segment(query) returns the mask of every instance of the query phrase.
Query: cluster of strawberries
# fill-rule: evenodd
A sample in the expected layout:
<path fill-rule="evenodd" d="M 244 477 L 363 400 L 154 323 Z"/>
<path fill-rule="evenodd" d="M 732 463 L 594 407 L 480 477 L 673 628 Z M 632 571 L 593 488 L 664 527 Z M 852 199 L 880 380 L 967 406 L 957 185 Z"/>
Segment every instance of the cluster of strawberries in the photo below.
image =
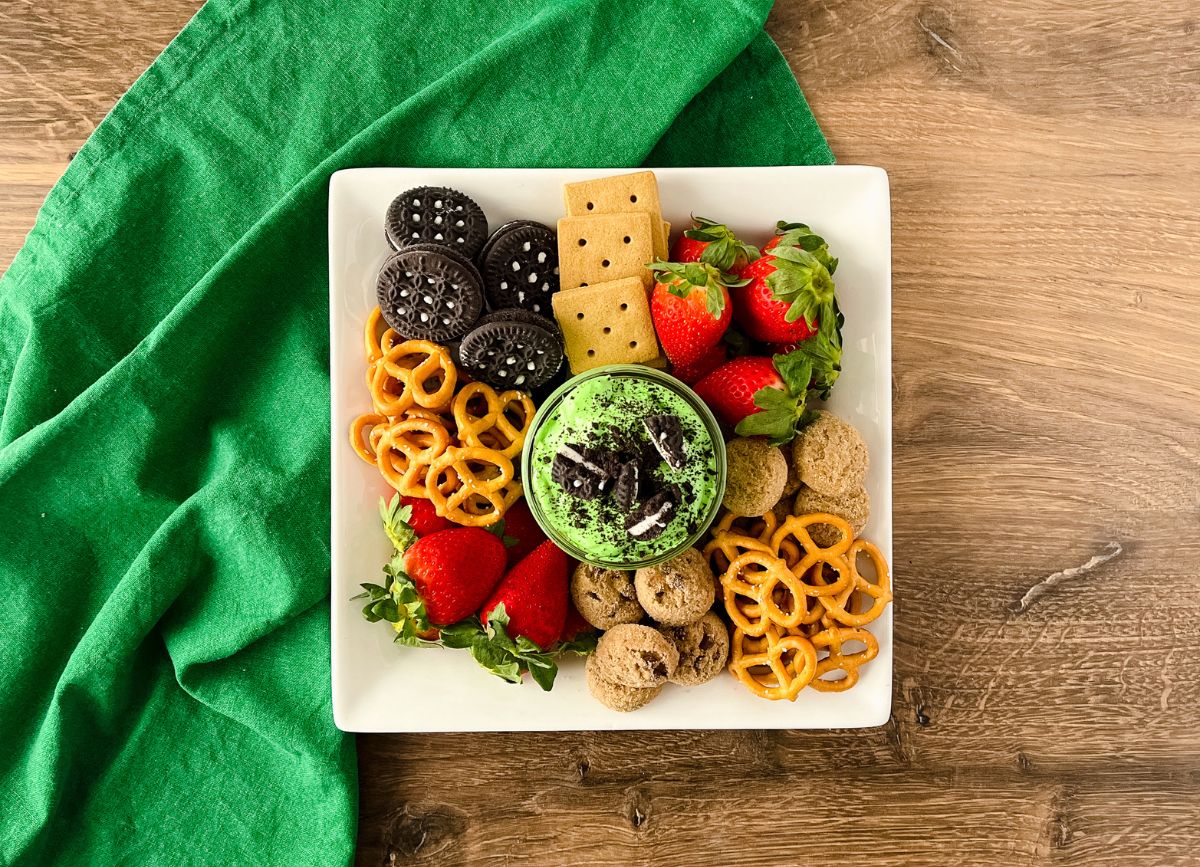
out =
<path fill-rule="evenodd" d="M 557 673 L 556 656 L 566 652 L 585 654 L 595 647 L 596 632 L 570 605 L 568 577 L 571 564 L 567 555 L 545 537 L 523 500 L 511 507 L 501 522 L 486 529 L 459 526 L 436 514 L 428 500 L 396 496 L 389 502 L 381 501 L 381 517 L 395 553 L 384 568 L 385 584 L 363 584 L 364 615 L 368 621 L 386 620 L 394 626 L 397 643 L 418 646 L 438 645 L 469 650 L 480 665 L 506 680 L 518 683 L 527 672 L 544 689 L 550 689 Z"/>
<path fill-rule="evenodd" d="M 739 240 L 727 226 L 702 218 L 693 218 L 693 226 L 681 235 L 672 252 L 674 261 L 652 263 L 656 281 L 650 303 L 655 329 L 676 376 L 692 385 L 725 425 L 744 435 L 767 435 L 775 444 L 790 441 L 806 419 L 806 402 L 810 394 L 826 398 L 840 371 L 842 316 L 838 308 L 833 277 L 837 264 L 825 241 L 801 223 L 778 222 L 774 236 L 760 249 Z"/>

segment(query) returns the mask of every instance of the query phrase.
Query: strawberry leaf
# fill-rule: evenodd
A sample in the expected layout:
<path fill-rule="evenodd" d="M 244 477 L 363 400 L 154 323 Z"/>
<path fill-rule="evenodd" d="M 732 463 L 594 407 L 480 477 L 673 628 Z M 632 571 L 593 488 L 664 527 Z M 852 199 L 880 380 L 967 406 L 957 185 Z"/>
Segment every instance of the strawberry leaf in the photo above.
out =
<path fill-rule="evenodd" d="M 819 312 L 832 304 L 835 297 L 835 288 L 833 280 L 825 266 L 811 253 L 796 247 L 780 247 L 772 250 L 774 271 L 765 278 L 776 299 L 791 304 L 784 317 L 786 322 L 794 322 L 803 317 L 810 327 L 815 328 Z"/>
<path fill-rule="evenodd" d="M 471 625 L 460 630 L 452 626 L 450 640 L 457 646 L 469 646 L 473 657 L 482 667 L 505 680 L 514 683 L 520 682 L 522 674 L 527 671 L 541 688 L 548 691 L 552 688 L 557 672 L 557 665 L 551 653 L 542 651 L 534 642 L 524 636 L 519 636 L 514 640 L 507 632 L 509 618 L 502 602 L 489 613 L 486 626 L 480 626 L 478 620 Z M 443 634 L 443 643 L 447 640 Z"/>
<path fill-rule="evenodd" d="M 469 648 L 484 634 L 483 628 L 477 618 L 469 618 L 454 624 L 441 628 L 440 633 L 440 639 L 443 645 L 450 648 L 464 649 Z"/>
<path fill-rule="evenodd" d="M 558 643 L 550 652 L 556 655 L 567 654 L 573 654 L 586 657 L 595 651 L 600 634 L 598 630 L 590 630 L 576 635 L 569 640 Z"/>
<path fill-rule="evenodd" d="M 703 263 L 677 263 L 657 261 L 647 265 L 655 275 L 655 279 L 671 294 L 684 299 L 690 297 L 697 290 L 704 292 L 706 310 L 715 319 L 719 319 L 725 309 L 728 287 L 747 285 L 749 279 L 741 279 L 723 272 L 711 264 Z"/>
<path fill-rule="evenodd" d="M 415 542 L 417 538 L 415 531 L 407 522 L 412 518 L 412 507 L 407 505 L 401 507 L 401 498 L 397 492 L 389 502 L 380 497 L 379 509 L 385 532 L 396 551 L 403 552 Z"/>
<path fill-rule="evenodd" d="M 738 240 L 728 227 L 702 217 L 693 217 L 694 228 L 684 231 L 685 236 L 691 239 L 708 243 L 701 254 L 701 262 L 712 265 L 724 273 L 739 265 L 744 265 L 760 257 L 760 251 L 755 247 Z"/>
<path fill-rule="evenodd" d="M 810 361 L 812 368 L 810 390 L 822 399 L 827 399 L 841 371 L 842 346 L 840 330 L 844 320 L 835 299 L 830 308 L 820 315 L 818 331 L 798 344 L 792 355 L 800 354 Z M 777 357 L 776 362 L 778 368 L 779 362 Z"/>
<path fill-rule="evenodd" d="M 760 411 L 749 415 L 738 424 L 735 431 L 739 436 L 766 436 L 773 445 L 782 445 L 794 439 L 805 412 L 809 385 L 813 368 L 812 361 L 799 350 L 783 355 L 775 355 L 772 360 L 776 369 L 785 383 L 785 390 L 766 386 L 755 393 L 754 402 Z"/>
<path fill-rule="evenodd" d="M 812 373 L 812 361 L 802 352 L 797 350 L 785 355 L 775 355 L 772 359 L 775 368 L 783 379 L 787 387 L 788 394 L 792 396 L 803 395 L 809 386 Z"/>
<path fill-rule="evenodd" d="M 807 225 L 802 223 L 786 223 L 781 221 L 777 224 L 776 233 L 779 238 L 779 242 L 773 253 L 780 247 L 798 247 L 812 254 L 824 265 L 831 275 L 836 271 L 838 260 L 830 255 L 827 244 L 823 238 L 813 233 Z"/>

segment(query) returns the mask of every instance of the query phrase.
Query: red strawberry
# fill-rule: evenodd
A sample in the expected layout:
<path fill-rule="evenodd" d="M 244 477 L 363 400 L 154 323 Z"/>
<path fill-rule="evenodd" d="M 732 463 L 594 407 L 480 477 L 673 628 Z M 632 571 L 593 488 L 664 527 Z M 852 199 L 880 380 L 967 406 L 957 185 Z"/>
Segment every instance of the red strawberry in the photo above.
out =
<path fill-rule="evenodd" d="M 588 623 L 577 610 L 573 604 L 568 600 L 568 608 L 562 632 L 559 639 L 560 642 L 570 642 L 581 635 L 596 631 L 595 627 Z"/>
<path fill-rule="evenodd" d="M 777 226 L 777 235 L 763 247 L 763 257 L 751 263 L 741 274 L 750 282 L 734 291 L 738 322 L 750 337 L 761 342 L 786 344 L 805 340 L 817 331 L 821 314 L 830 312 L 835 302 L 833 275 L 838 261 L 830 255 L 825 241 L 802 224 L 781 223 Z"/>
<path fill-rule="evenodd" d="M 693 364 L 676 366 L 672 371 L 677 378 L 689 384 L 697 382 L 721 365 L 727 360 L 728 353 L 723 342 L 719 342 Z"/>
<path fill-rule="evenodd" d="M 686 233 L 682 233 L 679 237 L 672 251 L 672 261 L 680 263 L 691 263 L 700 262 L 704 250 L 712 242 L 696 240 L 688 237 Z"/>
<path fill-rule="evenodd" d="M 733 359 L 715 370 L 695 385 L 695 391 L 714 411 L 724 423 L 735 428 L 737 434 L 743 436 L 767 435 L 774 444 L 782 444 L 793 439 L 804 414 L 808 390 L 813 370 L 813 361 L 805 352 L 770 357 L 748 356 Z"/>
<path fill-rule="evenodd" d="M 754 403 L 754 395 L 763 388 L 786 389 L 784 381 L 775 368 L 771 358 L 754 356 L 744 356 L 725 363 L 696 383 L 694 387 L 696 392 L 714 412 L 723 423 L 733 427 L 750 415 L 761 411 Z"/>
<path fill-rule="evenodd" d="M 568 590 L 567 555 L 550 541 L 545 541 L 510 570 L 479 610 L 482 623 L 486 626 L 490 615 L 502 604 L 508 618 L 507 631 L 510 638 L 524 636 L 545 650 L 553 646 L 562 634 L 567 612 Z"/>
<path fill-rule="evenodd" d="M 474 614 L 504 574 L 506 556 L 503 544 L 496 536 L 481 528 L 456 527 L 423 537 L 411 545 L 403 555 L 404 569 L 424 604 L 425 613 L 430 623 L 439 626 L 455 623 Z"/>
<path fill-rule="evenodd" d="M 681 263 L 702 262 L 713 265 L 722 271 L 738 275 L 749 262 L 758 258 L 760 252 L 754 247 L 739 241 L 726 226 L 701 217 L 693 217 L 693 227 L 681 234 L 674 248 L 674 261 Z"/>
<path fill-rule="evenodd" d="M 444 530 L 450 529 L 457 526 L 447 519 L 438 515 L 431 500 L 422 498 L 405 496 L 401 498 L 401 505 L 411 507 L 411 512 L 406 523 L 413 529 L 418 538 Z"/>
<path fill-rule="evenodd" d="M 656 262 L 651 267 L 657 279 L 651 298 L 651 310 L 655 328 L 667 356 L 675 367 L 689 367 L 697 363 L 720 339 L 729 326 L 732 317 L 727 286 L 737 284 L 713 266 L 701 263 L 672 263 Z"/>
<path fill-rule="evenodd" d="M 548 538 L 533 517 L 526 500 L 522 499 L 518 501 L 505 512 L 503 532 L 507 549 L 507 566 L 511 567 L 523 559 Z"/>

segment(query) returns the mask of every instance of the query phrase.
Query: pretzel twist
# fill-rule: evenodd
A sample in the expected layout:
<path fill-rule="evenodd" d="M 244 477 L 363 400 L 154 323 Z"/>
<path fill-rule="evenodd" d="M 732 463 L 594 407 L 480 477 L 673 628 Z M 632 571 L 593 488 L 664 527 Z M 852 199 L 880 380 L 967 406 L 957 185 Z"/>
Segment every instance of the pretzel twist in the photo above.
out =
<path fill-rule="evenodd" d="M 735 626 L 749 636 L 762 636 L 773 626 L 788 630 L 797 629 L 808 613 L 807 597 L 797 576 L 776 556 L 769 552 L 750 550 L 738 556 L 721 576 L 727 613 Z"/>
<path fill-rule="evenodd" d="M 514 480 L 514 470 L 511 460 L 501 452 L 489 448 L 467 446 L 449 448 L 428 466 L 425 484 L 428 498 L 433 502 L 437 514 L 459 524 L 470 526 L 488 526 L 499 520 L 507 509 L 521 494 L 521 485 Z"/>
<path fill-rule="evenodd" d="M 858 682 L 858 668 L 878 656 L 878 641 L 861 626 L 878 618 L 892 598 L 888 567 L 879 549 L 865 540 L 855 540 L 847 522 L 836 515 L 818 513 L 777 520 L 772 513 L 753 519 L 724 516 L 715 527 L 703 554 L 719 570 L 726 611 L 735 628 L 729 671 L 757 695 L 765 698 L 794 700 L 806 684 L 820 691 L 843 691 Z M 831 525 L 840 533 L 837 543 L 823 548 L 813 540 L 807 528 L 819 524 Z M 844 643 L 861 640 L 866 649 L 850 653 L 842 651 Z M 869 580 L 860 569 L 860 559 L 867 557 L 875 580 Z M 822 676 L 839 671 L 846 672 L 840 680 L 824 680 Z"/>
<path fill-rule="evenodd" d="M 428 498 L 425 481 L 428 467 L 441 457 L 450 447 L 450 437 L 444 425 L 428 419 L 411 418 L 392 423 L 383 429 L 376 447 L 376 464 L 381 474 L 388 483 L 403 496 Z"/>
<path fill-rule="evenodd" d="M 387 417 L 377 413 L 364 413 L 353 420 L 350 427 L 349 436 L 351 445 L 357 455 L 367 463 L 374 465 L 377 463 L 377 450 L 376 446 L 383 426 L 389 423 Z"/>
<path fill-rule="evenodd" d="M 828 655 L 817 661 L 815 675 L 810 684 L 814 689 L 824 692 L 840 692 L 852 688 L 859 680 L 859 668 L 876 657 L 879 651 L 878 641 L 872 633 L 862 628 L 833 627 L 824 630 L 814 635 L 811 640 L 813 646 L 818 652 L 827 651 Z M 851 641 L 863 642 L 865 649 L 847 654 L 843 652 L 843 645 Z M 845 672 L 845 677 L 834 680 L 824 680 L 823 676 L 840 670 Z"/>
<path fill-rule="evenodd" d="M 437 409 L 449 405 L 457 383 L 457 371 L 446 349 L 429 341 L 409 340 L 390 345 L 386 352 L 380 347 L 381 354 L 371 369 L 369 388 L 376 412 L 396 419 L 414 405 L 430 409 Z"/>
<path fill-rule="evenodd" d="M 460 439 L 467 447 L 481 447 L 495 449 L 511 459 L 520 454 L 535 411 L 532 401 L 525 393 L 512 390 L 499 393 L 485 383 L 472 382 L 465 385 L 453 399 L 452 412 Z M 481 401 L 484 405 L 482 416 L 477 411 L 476 404 Z"/>
<path fill-rule="evenodd" d="M 795 700 L 801 691 L 812 682 L 819 667 L 814 645 L 803 635 L 783 633 L 771 626 L 761 636 L 748 635 L 738 628 L 733 631 L 729 669 L 734 677 L 745 685 L 756 695 L 771 700 Z"/>

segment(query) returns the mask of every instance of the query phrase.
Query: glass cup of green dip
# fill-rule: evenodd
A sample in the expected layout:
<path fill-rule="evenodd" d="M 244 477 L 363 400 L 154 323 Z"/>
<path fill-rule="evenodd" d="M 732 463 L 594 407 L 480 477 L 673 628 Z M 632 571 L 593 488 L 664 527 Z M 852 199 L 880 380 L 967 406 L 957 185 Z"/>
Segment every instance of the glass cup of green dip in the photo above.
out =
<path fill-rule="evenodd" d="M 555 390 L 537 411 L 526 439 L 521 462 L 525 494 L 535 519 L 552 541 L 573 557 L 602 568 L 628 570 L 650 566 L 672 559 L 700 539 L 718 515 L 726 487 L 726 458 L 723 437 L 711 411 L 690 388 L 672 376 L 642 365 L 609 365 L 577 375 Z"/>

